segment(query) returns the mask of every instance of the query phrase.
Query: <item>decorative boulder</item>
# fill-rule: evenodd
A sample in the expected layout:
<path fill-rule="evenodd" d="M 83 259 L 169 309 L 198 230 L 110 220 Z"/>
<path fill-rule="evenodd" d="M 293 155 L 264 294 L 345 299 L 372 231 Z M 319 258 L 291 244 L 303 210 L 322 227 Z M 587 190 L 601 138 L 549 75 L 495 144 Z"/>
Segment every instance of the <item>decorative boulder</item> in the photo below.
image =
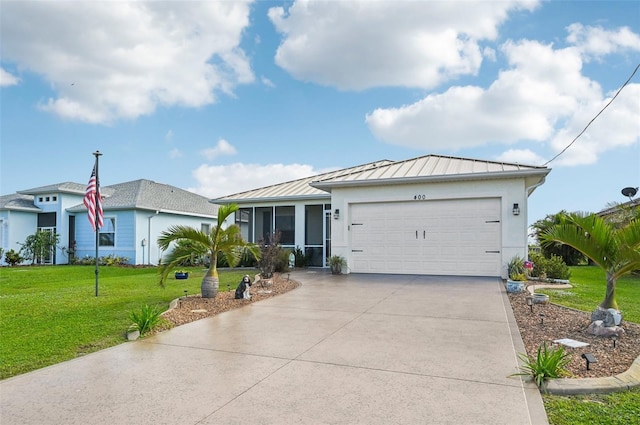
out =
<path fill-rule="evenodd" d="M 605 326 L 603 320 L 598 320 L 591 323 L 588 328 L 587 331 L 592 334 L 596 336 L 605 337 L 618 336 L 624 333 L 624 329 L 618 326 Z"/>
<path fill-rule="evenodd" d="M 605 327 L 618 326 L 621 322 L 622 315 L 617 310 L 613 309 L 604 310 L 604 309 L 599 308 L 592 312 L 591 318 L 591 322 L 602 321 Z"/>
<path fill-rule="evenodd" d="M 606 310 L 611 313 L 614 319 L 614 323 L 616 326 L 621 324 L 622 316 L 620 312 L 619 311 L 612 308 Z"/>

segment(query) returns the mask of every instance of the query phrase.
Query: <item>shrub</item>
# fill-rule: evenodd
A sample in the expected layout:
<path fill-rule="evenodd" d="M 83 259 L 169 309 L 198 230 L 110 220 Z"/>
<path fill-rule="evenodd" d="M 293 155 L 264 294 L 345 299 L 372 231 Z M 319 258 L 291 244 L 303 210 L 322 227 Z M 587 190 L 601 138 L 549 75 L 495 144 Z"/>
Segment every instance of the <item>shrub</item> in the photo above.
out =
<path fill-rule="evenodd" d="M 137 330 L 140 332 L 140 336 L 142 336 L 157 326 L 161 319 L 161 312 L 157 306 L 152 306 L 146 305 L 141 308 L 140 312 L 133 311 L 130 313 L 130 317 L 133 322 L 129 329 L 130 331 Z"/>
<path fill-rule="evenodd" d="M 517 255 L 513 256 L 507 265 L 508 275 L 509 279 L 514 280 L 526 280 L 526 273 L 524 265 L 524 259 Z"/>
<path fill-rule="evenodd" d="M 551 255 L 551 257 L 546 260 L 545 271 L 548 278 L 557 279 L 570 279 L 570 271 L 568 267 L 561 256 Z"/>
<path fill-rule="evenodd" d="M 5 253 L 5 259 L 6 263 L 10 266 L 14 266 L 24 261 L 19 252 L 18 252 L 13 249 L 11 249 Z"/>
<path fill-rule="evenodd" d="M 282 253 L 283 249 L 279 243 L 280 237 L 280 232 L 276 232 L 269 237 L 258 242 L 258 245 L 262 255 L 257 263 L 262 278 L 267 279 L 271 278 L 278 267 L 282 266 L 278 264 L 282 259 Z"/>
<path fill-rule="evenodd" d="M 544 256 L 540 252 L 529 251 L 529 260 L 533 263 L 533 267 L 530 271 L 530 276 L 535 277 L 545 278 L 546 276 L 545 266 L 546 260 Z"/>
<path fill-rule="evenodd" d="M 550 258 L 545 258 L 542 254 L 534 252 L 529 252 L 529 258 L 534 264 L 533 268 L 530 274 L 535 277 L 555 279 L 570 279 L 570 272 L 569 268 L 561 257 L 552 254 Z"/>
<path fill-rule="evenodd" d="M 302 268 L 306 267 L 308 263 L 308 259 L 303 250 L 298 246 L 297 246 L 294 251 L 295 259 L 295 267 L 299 267 Z"/>
<path fill-rule="evenodd" d="M 281 248 L 278 253 L 274 271 L 280 273 L 289 271 L 289 257 L 292 251 L 288 249 L 283 249 Z"/>
<path fill-rule="evenodd" d="M 511 376 L 531 376 L 538 387 L 542 388 L 545 381 L 550 378 L 557 378 L 570 375 L 566 367 L 570 362 L 569 353 L 564 351 L 564 347 L 560 346 L 556 348 L 549 349 L 545 343 L 538 348 L 536 359 L 534 359 L 525 354 L 519 353 L 519 358 L 523 361 L 524 365 L 520 367 L 521 372 Z"/>

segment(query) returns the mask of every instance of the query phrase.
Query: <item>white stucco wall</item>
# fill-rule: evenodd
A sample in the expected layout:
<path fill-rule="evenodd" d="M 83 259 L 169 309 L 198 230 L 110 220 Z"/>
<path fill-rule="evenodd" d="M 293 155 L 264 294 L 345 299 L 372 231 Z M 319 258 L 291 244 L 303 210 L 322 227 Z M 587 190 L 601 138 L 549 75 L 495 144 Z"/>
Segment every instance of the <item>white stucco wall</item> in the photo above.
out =
<path fill-rule="evenodd" d="M 350 215 L 350 206 L 359 203 L 386 202 L 401 202 L 414 201 L 416 196 L 423 196 L 425 200 L 466 199 L 492 197 L 501 199 L 501 225 L 503 277 L 506 277 L 506 264 L 511 257 L 516 254 L 525 258 L 527 251 L 527 199 L 524 179 L 505 179 L 501 180 L 486 180 L 404 184 L 334 188 L 332 192 L 332 209 L 340 208 L 340 219 L 333 221 L 332 238 L 332 254 L 341 255 L 345 257 L 349 263 L 351 259 L 351 251 L 349 233 Z M 514 203 L 519 203 L 520 215 L 514 216 L 512 212 Z"/>

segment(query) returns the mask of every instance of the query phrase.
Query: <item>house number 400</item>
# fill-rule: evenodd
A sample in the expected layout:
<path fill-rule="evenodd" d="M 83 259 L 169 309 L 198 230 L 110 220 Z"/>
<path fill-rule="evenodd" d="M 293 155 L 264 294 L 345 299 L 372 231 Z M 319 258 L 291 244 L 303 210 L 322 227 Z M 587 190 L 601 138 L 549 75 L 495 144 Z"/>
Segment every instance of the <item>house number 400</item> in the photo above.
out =
<path fill-rule="evenodd" d="M 426 200 L 426 195 L 422 194 L 423 195 L 416 195 L 414 196 L 414 200 Z"/>

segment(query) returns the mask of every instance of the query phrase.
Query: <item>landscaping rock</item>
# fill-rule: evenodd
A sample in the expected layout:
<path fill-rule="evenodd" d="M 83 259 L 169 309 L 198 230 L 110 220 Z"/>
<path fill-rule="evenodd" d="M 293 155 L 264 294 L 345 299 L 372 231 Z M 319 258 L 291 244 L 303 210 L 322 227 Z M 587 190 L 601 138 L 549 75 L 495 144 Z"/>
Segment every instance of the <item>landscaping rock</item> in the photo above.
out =
<path fill-rule="evenodd" d="M 591 323 L 588 328 L 587 331 L 592 334 L 597 336 L 604 337 L 618 336 L 622 333 L 624 333 L 624 329 L 618 326 L 606 326 L 605 322 L 601 320 L 598 320 Z"/>
<path fill-rule="evenodd" d="M 615 326 L 620 324 L 620 319 L 616 324 L 616 320 L 612 311 L 617 313 L 619 317 L 620 315 L 616 310 L 612 309 L 606 310 L 599 308 L 592 312 L 591 318 L 591 322 L 602 321 L 605 327 Z"/>

